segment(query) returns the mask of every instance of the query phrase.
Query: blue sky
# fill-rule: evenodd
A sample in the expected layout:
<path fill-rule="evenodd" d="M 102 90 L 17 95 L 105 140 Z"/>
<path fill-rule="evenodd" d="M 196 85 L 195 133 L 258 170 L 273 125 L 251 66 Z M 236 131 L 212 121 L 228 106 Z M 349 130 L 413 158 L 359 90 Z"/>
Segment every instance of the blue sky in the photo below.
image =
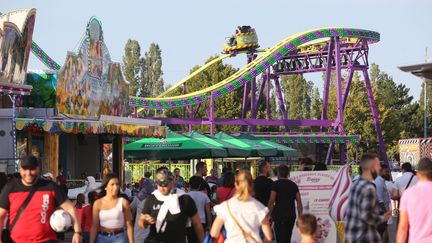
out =
<path fill-rule="evenodd" d="M 268 47 L 293 34 L 313 28 L 332 26 L 363 28 L 381 32 L 381 41 L 371 46 L 369 60 L 378 64 L 382 70 L 390 74 L 397 83 L 403 83 L 409 87 L 415 99 L 419 99 L 421 80 L 399 70 L 396 66 L 421 63 L 425 61 L 425 48 L 429 47 L 432 62 L 432 33 L 431 29 L 432 17 L 431 13 L 432 1 L 428 0 L 411 1 L 401 0 L 374 0 L 352 1 L 331 0 L 323 1 L 314 0 L 304 1 L 285 0 L 269 1 L 250 0 L 186 1 L 163 0 L 151 1 L 103 1 L 99 0 L 91 1 L 78 0 L 70 1 L 46 0 L 31 1 L 27 0 L 1 0 L 0 11 L 4 12 L 16 9 L 33 7 L 37 9 L 36 24 L 33 38 L 54 60 L 63 65 L 67 51 L 75 51 L 86 25 L 91 16 L 97 16 L 102 22 L 105 41 L 114 60 L 121 61 L 124 45 L 129 37 L 138 40 L 144 53 L 152 41 L 158 43 L 162 50 L 164 78 L 165 83 L 175 83 L 188 74 L 190 68 L 204 62 L 209 56 L 220 53 L 225 37 L 231 34 L 237 25 L 252 25 L 257 31 L 261 47 Z M 321 73 L 305 76 L 318 86 L 322 87 Z M 29 65 L 29 69 L 43 69 L 44 65 L 32 56 Z M 228 62 L 238 67 L 245 63 L 244 57 Z"/>

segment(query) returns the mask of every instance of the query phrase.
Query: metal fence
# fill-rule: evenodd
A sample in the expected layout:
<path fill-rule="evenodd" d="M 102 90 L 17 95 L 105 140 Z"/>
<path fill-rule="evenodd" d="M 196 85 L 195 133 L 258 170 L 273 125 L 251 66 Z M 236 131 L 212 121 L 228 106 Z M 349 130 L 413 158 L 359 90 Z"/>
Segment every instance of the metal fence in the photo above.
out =
<path fill-rule="evenodd" d="M 176 164 L 154 163 L 150 164 L 136 163 L 138 164 L 133 163 L 129 163 L 129 170 L 131 173 L 131 179 L 132 183 L 137 183 L 144 177 L 144 173 L 146 172 L 150 172 L 151 174 L 151 179 L 153 179 L 157 169 L 161 167 L 166 167 L 171 171 L 172 171 L 176 168 L 180 168 L 180 175 L 186 180 L 184 181 L 188 181 L 191 176 L 190 171 L 190 164 Z"/>
<path fill-rule="evenodd" d="M 151 178 L 153 179 L 157 169 L 163 166 L 168 167 L 169 170 L 172 171 L 176 168 L 180 168 L 180 175 L 185 179 L 183 180 L 188 181 L 191 176 L 191 169 L 190 164 L 174 164 L 154 163 L 150 164 L 136 163 L 129 163 L 129 170 L 131 173 L 131 179 L 132 183 L 137 183 L 144 177 L 144 173 L 147 171 L 151 173 Z M 352 165 L 352 174 L 356 176 L 359 172 L 359 165 Z M 328 170 L 337 170 L 343 166 L 341 165 L 327 165 Z M 290 167 L 290 171 L 299 171 L 299 165 L 287 165 Z M 272 169 L 274 169 L 280 164 L 271 164 Z M 255 165 L 255 172 L 257 177 L 258 171 Z"/>

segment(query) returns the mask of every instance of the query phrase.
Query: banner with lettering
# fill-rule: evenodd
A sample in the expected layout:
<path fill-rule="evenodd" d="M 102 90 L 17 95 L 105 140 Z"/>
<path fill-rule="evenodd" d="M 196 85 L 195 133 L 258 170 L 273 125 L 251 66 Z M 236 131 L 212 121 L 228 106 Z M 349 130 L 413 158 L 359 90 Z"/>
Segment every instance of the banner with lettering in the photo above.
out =
<path fill-rule="evenodd" d="M 303 208 L 303 213 L 309 213 L 314 215 L 317 219 L 318 222 L 317 243 L 333 243 L 337 241 L 337 236 L 336 227 L 333 221 L 330 217 L 328 208 L 329 204 L 332 185 L 336 172 L 337 171 L 305 171 L 291 172 L 290 179 L 298 185 L 300 191 Z M 294 227 L 293 232 L 292 243 L 297 243 L 301 239 L 296 227 Z"/>

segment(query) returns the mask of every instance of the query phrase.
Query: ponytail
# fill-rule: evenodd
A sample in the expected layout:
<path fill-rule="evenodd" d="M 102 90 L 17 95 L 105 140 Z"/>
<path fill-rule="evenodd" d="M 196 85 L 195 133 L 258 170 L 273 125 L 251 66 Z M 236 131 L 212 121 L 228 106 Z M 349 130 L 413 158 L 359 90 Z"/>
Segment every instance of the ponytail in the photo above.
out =
<path fill-rule="evenodd" d="M 240 201 L 246 201 L 250 199 L 252 197 L 253 193 L 253 182 L 251 173 L 247 170 L 241 170 L 236 177 L 235 181 L 236 187 L 236 194 L 235 194 Z"/>

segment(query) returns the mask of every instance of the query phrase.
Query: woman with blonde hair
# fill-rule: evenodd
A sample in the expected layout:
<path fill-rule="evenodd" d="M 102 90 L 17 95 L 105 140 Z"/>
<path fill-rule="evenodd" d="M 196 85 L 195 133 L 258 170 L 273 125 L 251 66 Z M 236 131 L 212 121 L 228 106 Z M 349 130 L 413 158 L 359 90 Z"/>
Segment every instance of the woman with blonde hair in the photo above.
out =
<path fill-rule="evenodd" d="M 242 170 L 236 176 L 235 181 L 236 193 L 232 198 L 214 207 L 217 216 L 213 223 L 210 234 L 213 238 L 217 238 L 219 236 L 222 226 L 225 226 L 227 233 L 226 243 L 243 242 L 258 243 L 262 242 L 260 235 L 260 227 L 262 230 L 265 237 L 264 242 L 270 242 L 272 238 L 272 232 L 271 230 L 268 215 L 269 210 L 253 197 L 253 181 L 251 173 L 246 170 Z"/>
<path fill-rule="evenodd" d="M 133 231 L 132 216 L 128 200 L 125 199 L 119 196 L 120 185 L 118 176 L 114 174 L 108 174 L 104 179 L 99 197 L 99 199 L 94 202 L 92 211 L 93 218 L 90 236 L 90 243 L 127 243 L 125 242 L 134 243 Z M 99 227 L 99 233 L 97 232 Z"/>

